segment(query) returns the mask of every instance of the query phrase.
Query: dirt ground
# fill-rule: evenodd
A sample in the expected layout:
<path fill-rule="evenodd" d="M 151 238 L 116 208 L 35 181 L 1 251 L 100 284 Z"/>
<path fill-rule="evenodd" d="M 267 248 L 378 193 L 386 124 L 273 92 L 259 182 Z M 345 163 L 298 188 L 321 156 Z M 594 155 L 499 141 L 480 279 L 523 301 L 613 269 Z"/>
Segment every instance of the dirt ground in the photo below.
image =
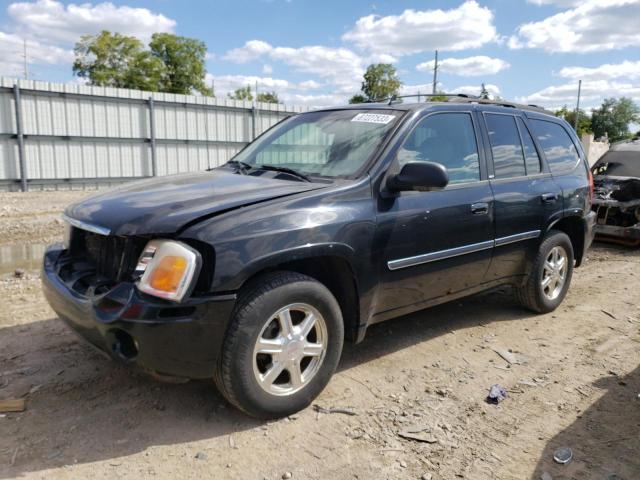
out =
<path fill-rule="evenodd" d="M 472 297 L 372 327 L 362 345 L 347 345 L 337 374 L 317 401 L 318 406 L 347 408 L 356 415 L 318 413 L 312 408 L 277 422 L 263 422 L 248 418 L 226 405 L 211 383 L 163 384 L 109 361 L 78 341 L 48 307 L 41 293 L 39 274 L 34 264 L 27 262 L 25 276 L 16 279 L 11 271 L 0 275 L 0 399 L 25 397 L 27 409 L 22 413 L 0 414 L 0 478 L 92 478 L 375 479 L 640 479 L 640 251 L 596 244 L 575 276 L 567 299 L 555 313 L 535 316 L 519 307 L 505 289 Z M 61 236 L 58 214 L 66 204 L 83 196 L 85 191 L 23 194 L 0 194 L 0 248 L 53 241 Z M 497 383 L 508 389 L 508 398 L 498 405 L 488 405 L 484 400 L 491 385 Z M 554 464 L 553 453 L 560 447 L 571 447 L 574 459 L 567 465 Z M 494 350 L 510 349 L 517 362 L 509 364 Z"/>

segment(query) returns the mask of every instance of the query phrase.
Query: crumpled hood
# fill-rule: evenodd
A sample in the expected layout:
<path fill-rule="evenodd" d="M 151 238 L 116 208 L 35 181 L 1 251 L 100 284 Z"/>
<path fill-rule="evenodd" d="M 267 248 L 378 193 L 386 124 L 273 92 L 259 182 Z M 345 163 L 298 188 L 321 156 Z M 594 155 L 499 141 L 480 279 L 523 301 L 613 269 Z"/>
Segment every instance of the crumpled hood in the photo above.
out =
<path fill-rule="evenodd" d="M 94 196 L 68 207 L 65 212 L 68 217 L 107 229 L 114 235 L 165 234 L 175 233 L 188 223 L 203 217 L 251 204 L 325 187 L 321 184 L 292 181 L 286 181 L 247 175 L 240 175 L 224 170 L 212 170 L 214 171 L 162 177 L 132 183 L 105 193 Z"/>

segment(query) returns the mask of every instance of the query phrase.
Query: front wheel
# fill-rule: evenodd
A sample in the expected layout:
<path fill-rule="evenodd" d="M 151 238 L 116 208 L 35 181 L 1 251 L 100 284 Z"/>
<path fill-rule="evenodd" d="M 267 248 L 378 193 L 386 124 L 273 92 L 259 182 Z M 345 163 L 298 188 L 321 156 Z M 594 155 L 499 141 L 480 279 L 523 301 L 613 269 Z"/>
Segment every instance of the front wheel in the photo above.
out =
<path fill-rule="evenodd" d="M 571 281 L 574 265 L 574 254 L 570 239 L 564 232 L 551 230 L 545 237 L 541 244 L 530 274 L 524 285 L 515 288 L 515 295 L 522 305 L 538 313 L 547 313 L 556 309 L 561 303 L 566 295 Z"/>
<path fill-rule="evenodd" d="M 327 288 L 319 282 L 307 276 L 291 272 L 277 272 L 257 279 L 243 291 L 225 339 L 216 377 L 217 386 L 229 402 L 252 416 L 263 418 L 275 418 L 290 415 L 308 406 L 327 384 L 338 364 L 343 345 L 344 327 L 340 308 L 335 298 Z"/>

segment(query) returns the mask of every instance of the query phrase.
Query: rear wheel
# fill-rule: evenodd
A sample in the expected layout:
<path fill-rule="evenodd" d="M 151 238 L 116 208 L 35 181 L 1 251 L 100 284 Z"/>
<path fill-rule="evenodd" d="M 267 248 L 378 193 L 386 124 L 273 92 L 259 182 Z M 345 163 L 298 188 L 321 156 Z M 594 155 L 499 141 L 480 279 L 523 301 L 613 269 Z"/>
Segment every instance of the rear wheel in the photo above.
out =
<path fill-rule="evenodd" d="M 307 276 L 291 272 L 278 272 L 260 278 L 242 292 L 238 306 L 226 336 L 216 378 L 219 389 L 232 404 L 251 415 L 262 418 L 274 418 L 288 415 L 308 406 L 327 384 L 337 366 L 342 350 L 344 331 L 340 307 L 330 291 L 322 284 Z"/>
<path fill-rule="evenodd" d="M 522 305 L 538 313 L 545 313 L 555 310 L 563 300 L 569 287 L 572 276 L 574 264 L 574 257 L 572 245 L 568 236 L 563 232 L 551 230 L 546 236 L 541 244 L 529 277 L 524 285 L 515 288 L 515 294 Z"/>

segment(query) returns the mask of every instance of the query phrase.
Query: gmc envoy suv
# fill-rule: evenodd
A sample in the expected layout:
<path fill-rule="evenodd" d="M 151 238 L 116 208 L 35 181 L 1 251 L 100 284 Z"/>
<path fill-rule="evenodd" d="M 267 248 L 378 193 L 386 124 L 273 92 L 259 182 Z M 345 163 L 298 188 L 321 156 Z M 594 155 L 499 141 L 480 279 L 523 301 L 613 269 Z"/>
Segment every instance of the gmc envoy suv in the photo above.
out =
<path fill-rule="evenodd" d="M 250 415 L 263 418 L 282 417 L 308 406 L 327 384 L 339 363 L 344 339 L 360 342 L 369 325 L 501 285 L 511 285 L 518 300 L 527 308 L 539 313 L 554 311 L 566 296 L 574 267 L 579 266 L 593 238 L 592 179 L 580 142 L 569 125 L 540 108 L 453 95 L 447 102 L 361 104 L 300 114 L 280 122 L 238 153 L 231 161 L 210 171 L 142 180 L 96 196 L 67 207 L 65 243 L 49 247 L 43 261 L 43 289 L 50 304 L 62 320 L 99 350 L 158 376 L 214 380 L 228 401 Z"/>

